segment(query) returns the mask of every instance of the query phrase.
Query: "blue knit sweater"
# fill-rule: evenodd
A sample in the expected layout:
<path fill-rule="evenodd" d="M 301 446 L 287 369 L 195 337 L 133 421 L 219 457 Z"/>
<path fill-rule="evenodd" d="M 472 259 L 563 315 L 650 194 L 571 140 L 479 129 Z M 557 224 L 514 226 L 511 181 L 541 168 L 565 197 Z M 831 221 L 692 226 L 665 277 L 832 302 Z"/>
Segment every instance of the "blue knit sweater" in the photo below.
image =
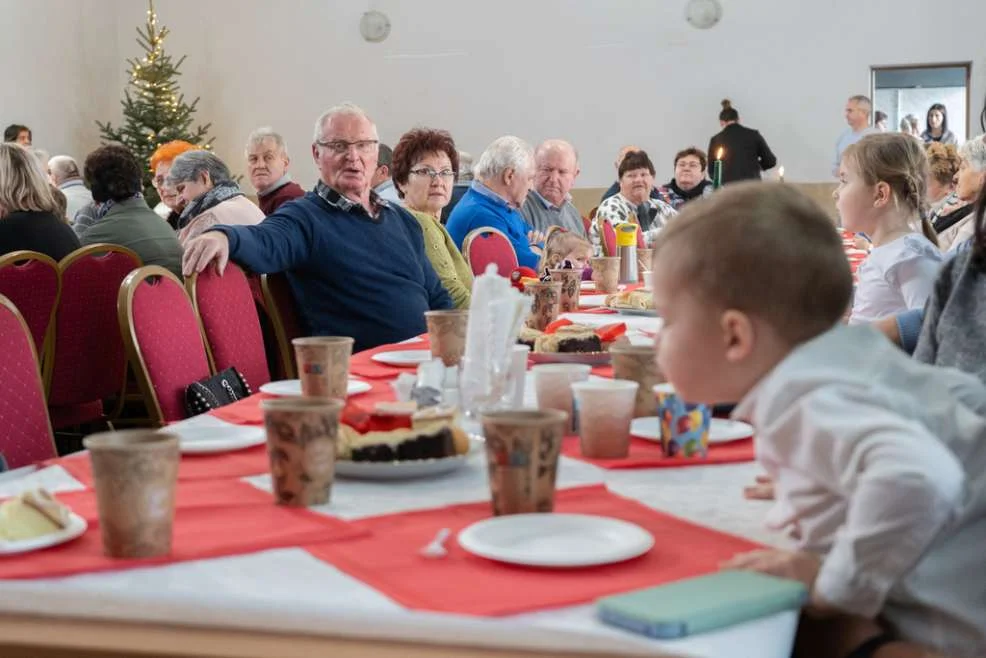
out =
<path fill-rule="evenodd" d="M 422 231 L 416 220 L 404 210 L 392 205 L 383 205 L 375 219 L 362 208 L 328 189 L 325 198 L 313 192 L 281 206 L 261 223 L 253 226 L 216 226 L 229 238 L 231 259 L 255 272 L 266 273 L 286 271 L 304 329 L 310 335 L 352 336 L 355 340 L 354 352 L 400 341 L 425 332 L 424 311 L 451 308 L 452 302 L 425 254 Z"/>
<path fill-rule="evenodd" d="M 461 250 L 466 235 L 476 228 L 491 227 L 503 232 L 509 239 L 516 253 L 519 265 L 537 269 L 540 257 L 530 249 L 527 234 L 531 230 L 521 213 L 507 205 L 506 201 L 494 196 L 492 192 L 484 193 L 476 189 L 481 183 L 475 182 L 458 203 L 449 217 L 446 228 L 457 247 Z M 510 273 L 500 273 L 506 275 Z"/>

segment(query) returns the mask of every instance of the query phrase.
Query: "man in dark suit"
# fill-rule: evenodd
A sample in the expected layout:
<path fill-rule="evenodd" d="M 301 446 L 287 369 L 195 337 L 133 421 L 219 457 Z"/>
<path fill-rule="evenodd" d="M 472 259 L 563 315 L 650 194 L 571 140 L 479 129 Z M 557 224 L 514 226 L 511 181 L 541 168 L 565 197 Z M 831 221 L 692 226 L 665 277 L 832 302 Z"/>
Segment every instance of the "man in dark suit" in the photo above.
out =
<path fill-rule="evenodd" d="M 761 178 L 761 173 L 774 167 L 777 161 L 762 135 L 756 130 L 740 125 L 738 111 L 725 99 L 719 117 L 722 130 L 710 140 L 708 155 L 708 167 L 710 175 L 714 177 L 714 163 L 722 148 L 722 184 L 745 180 Z"/>

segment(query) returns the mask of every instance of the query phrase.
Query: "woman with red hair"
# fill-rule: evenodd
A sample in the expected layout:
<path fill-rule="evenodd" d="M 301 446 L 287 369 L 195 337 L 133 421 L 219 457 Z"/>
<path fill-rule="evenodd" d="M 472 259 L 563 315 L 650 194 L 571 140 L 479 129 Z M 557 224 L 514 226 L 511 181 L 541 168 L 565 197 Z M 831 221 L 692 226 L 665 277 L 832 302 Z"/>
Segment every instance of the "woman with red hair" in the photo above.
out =
<path fill-rule="evenodd" d="M 150 159 L 149 165 L 153 174 L 152 183 L 162 201 L 153 209 L 177 231 L 178 221 L 185 204 L 184 200 L 179 196 L 175 188 L 167 184 L 167 178 L 173 162 L 179 155 L 192 150 L 199 150 L 200 147 L 179 139 L 161 145 L 155 150 Z"/>

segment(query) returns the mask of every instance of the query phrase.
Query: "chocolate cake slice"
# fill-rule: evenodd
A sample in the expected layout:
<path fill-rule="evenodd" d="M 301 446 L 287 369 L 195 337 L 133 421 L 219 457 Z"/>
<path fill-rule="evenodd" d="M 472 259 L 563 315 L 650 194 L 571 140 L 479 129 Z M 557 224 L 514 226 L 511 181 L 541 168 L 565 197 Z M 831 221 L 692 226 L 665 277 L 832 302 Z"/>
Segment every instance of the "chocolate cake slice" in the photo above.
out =
<path fill-rule="evenodd" d="M 352 445 L 349 457 L 353 462 L 379 462 L 402 461 L 445 458 L 457 454 L 453 435 L 449 427 L 443 427 L 436 430 L 421 431 L 417 430 L 395 430 L 388 432 L 370 433 L 357 437 L 358 444 Z"/>
<path fill-rule="evenodd" d="M 584 353 L 602 352 L 602 341 L 592 328 L 582 325 L 574 324 L 558 328 L 553 334 L 545 334 L 537 338 L 535 346 L 535 352 Z"/>

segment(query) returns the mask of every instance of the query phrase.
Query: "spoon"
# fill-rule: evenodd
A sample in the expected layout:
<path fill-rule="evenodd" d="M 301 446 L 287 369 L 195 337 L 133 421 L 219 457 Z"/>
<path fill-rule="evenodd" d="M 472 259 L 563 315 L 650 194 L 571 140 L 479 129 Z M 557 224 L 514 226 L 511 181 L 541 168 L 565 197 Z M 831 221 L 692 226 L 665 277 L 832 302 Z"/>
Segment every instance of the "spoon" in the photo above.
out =
<path fill-rule="evenodd" d="M 433 540 L 427 545 L 421 549 L 420 554 L 425 557 L 432 558 L 441 558 L 448 555 L 448 551 L 444 546 L 444 542 L 448 539 L 452 531 L 448 528 L 442 528 L 438 532 Z"/>

